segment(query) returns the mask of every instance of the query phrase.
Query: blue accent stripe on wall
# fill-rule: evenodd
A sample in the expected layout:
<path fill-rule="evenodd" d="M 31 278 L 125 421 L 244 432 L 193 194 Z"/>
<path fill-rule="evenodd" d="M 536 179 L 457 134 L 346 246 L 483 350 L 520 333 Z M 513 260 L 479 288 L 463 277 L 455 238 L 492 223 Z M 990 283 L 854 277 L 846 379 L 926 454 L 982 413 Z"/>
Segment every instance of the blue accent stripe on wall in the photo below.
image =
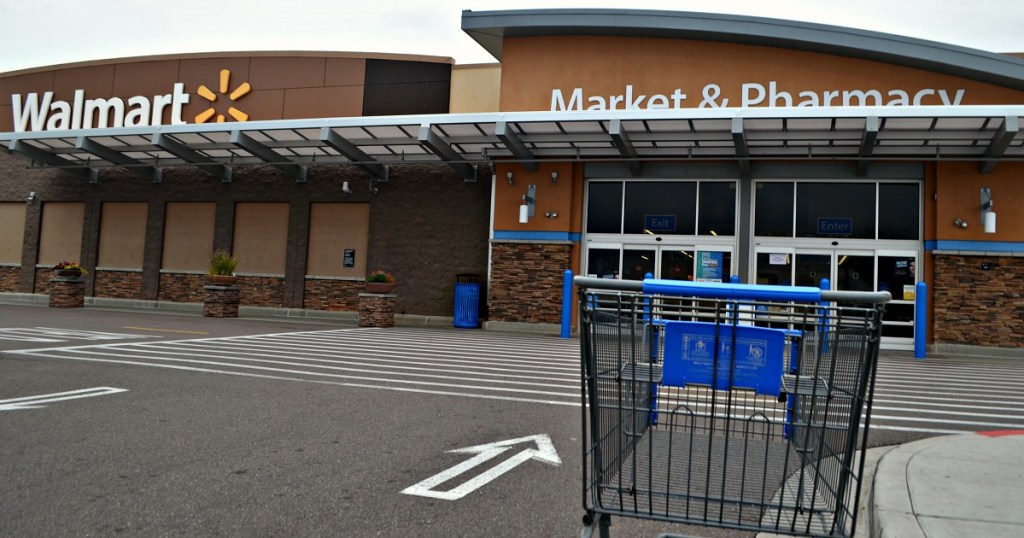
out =
<path fill-rule="evenodd" d="M 1009 253 L 1024 252 L 1024 242 L 975 241 L 928 240 L 924 244 L 926 251 L 943 250 L 967 251 L 980 252 L 1005 252 Z"/>
<path fill-rule="evenodd" d="M 577 232 L 536 231 L 498 230 L 494 230 L 494 239 L 509 240 L 538 241 L 566 241 L 577 242 L 581 241 L 581 233 Z"/>

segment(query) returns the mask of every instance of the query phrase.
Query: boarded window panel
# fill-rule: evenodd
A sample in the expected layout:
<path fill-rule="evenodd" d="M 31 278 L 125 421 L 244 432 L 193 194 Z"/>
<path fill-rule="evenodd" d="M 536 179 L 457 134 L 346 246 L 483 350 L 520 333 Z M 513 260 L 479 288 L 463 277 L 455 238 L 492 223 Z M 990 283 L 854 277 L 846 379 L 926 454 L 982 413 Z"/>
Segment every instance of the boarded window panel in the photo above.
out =
<path fill-rule="evenodd" d="M 26 215 L 27 204 L 23 202 L 12 202 L 8 203 L 0 203 L 0 242 L 0 263 L 21 265 L 24 236 L 24 227 Z"/>
<path fill-rule="evenodd" d="M 289 214 L 289 203 L 239 203 L 236 205 L 233 255 L 239 259 L 237 273 L 273 275 L 284 275 L 286 262 L 287 241 Z"/>
<path fill-rule="evenodd" d="M 44 266 L 57 264 L 63 261 L 79 262 L 81 255 L 85 204 L 78 202 L 48 202 L 43 204 L 39 251 L 37 263 Z"/>
<path fill-rule="evenodd" d="M 369 204 L 337 203 L 314 203 L 311 207 L 309 241 L 307 265 L 307 274 L 318 276 L 362 278 L 366 275 L 366 265 L 368 238 Z M 346 250 L 351 256 L 352 267 L 345 267 Z"/>
<path fill-rule="evenodd" d="M 144 202 L 133 203 L 107 202 L 102 205 L 100 239 L 97 267 L 127 269 L 142 269 L 145 241 L 148 204 Z"/>
<path fill-rule="evenodd" d="M 166 204 L 165 223 L 162 263 L 162 269 L 169 271 L 197 271 L 206 272 L 209 268 L 209 258 L 213 250 L 216 209 L 216 204 L 203 202 L 195 203 L 176 202 Z"/>

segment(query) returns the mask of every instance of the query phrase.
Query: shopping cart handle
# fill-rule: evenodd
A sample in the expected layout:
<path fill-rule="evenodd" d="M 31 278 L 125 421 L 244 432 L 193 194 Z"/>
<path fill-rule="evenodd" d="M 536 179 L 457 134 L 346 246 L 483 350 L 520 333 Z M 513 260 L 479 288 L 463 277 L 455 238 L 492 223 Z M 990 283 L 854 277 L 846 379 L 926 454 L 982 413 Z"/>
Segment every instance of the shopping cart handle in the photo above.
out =
<path fill-rule="evenodd" d="M 658 279 L 645 279 L 642 284 L 642 293 L 651 294 L 743 300 L 776 301 L 816 302 L 821 301 L 822 292 L 819 288 L 804 286 L 793 286 L 738 284 L 713 282 L 700 282 Z"/>
<path fill-rule="evenodd" d="M 888 303 L 892 298 L 889 292 L 834 291 L 822 290 L 816 287 L 800 286 L 761 285 L 652 279 L 642 281 L 610 279 L 576 276 L 573 283 L 580 288 L 617 291 L 638 292 L 653 294 L 740 300 L 814 302 L 827 301 L 870 304 Z"/>

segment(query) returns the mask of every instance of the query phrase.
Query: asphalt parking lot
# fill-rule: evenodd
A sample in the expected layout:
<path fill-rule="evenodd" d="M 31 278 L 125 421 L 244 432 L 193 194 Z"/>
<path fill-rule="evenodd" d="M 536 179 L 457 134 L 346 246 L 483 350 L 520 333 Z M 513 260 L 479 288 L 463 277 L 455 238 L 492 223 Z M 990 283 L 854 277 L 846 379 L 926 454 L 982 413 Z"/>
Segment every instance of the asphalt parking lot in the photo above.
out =
<path fill-rule="evenodd" d="M 362 329 L 346 324 L 285 319 L 215 319 L 144 311 L 76 309 L 0 304 L 0 471 L 5 481 L 5 495 L 0 496 L 0 536 L 164 535 L 227 536 L 579 536 L 581 526 L 581 435 L 578 339 L 472 330 L 408 328 Z M 1021 364 L 1007 359 L 933 357 L 919 362 L 904 354 L 882 354 L 869 444 L 879 446 L 950 433 L 1024 427 L 1020 400 Z M 663 532 L 709 536 L 748 536 L 752 533 L 613 518 L 612 536 L 656 536 Z"/>
<path fill-rule="evenodd" d="M 578 536 L 580 529 L 580 428 L 577 341 L 540 336 L 490 334 L 480 331 L 405 329 L 362 329 L 336 325 L 242 319 L 228 320 L 138 312 L 0 305 L 0 443 L 0 466 L 7 494 L 0 498 L 0 534 L 13 536 L 158 535 L 298 536 Z M 614 527 L 619 535 L 652 534 L 679 527 L 623 521 Z"/>

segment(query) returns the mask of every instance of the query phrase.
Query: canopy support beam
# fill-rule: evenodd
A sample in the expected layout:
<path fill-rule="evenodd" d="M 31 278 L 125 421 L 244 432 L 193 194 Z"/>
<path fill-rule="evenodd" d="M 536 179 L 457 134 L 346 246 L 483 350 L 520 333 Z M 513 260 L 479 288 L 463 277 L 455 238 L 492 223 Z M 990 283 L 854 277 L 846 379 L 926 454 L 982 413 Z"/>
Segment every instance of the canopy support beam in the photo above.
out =
<path fill-rule="evenodd" d="M 385 166 L 376 162 L 373 158 L 353 144 L 339 135 L 329 127 L 322 127 L 320 133 L 319 140 L 323 142 L 341 154 L 375 178 L 382 181 L 386 181 L 388 173 Z"/>
<path fill-rule="evenodd" d="M 993 172 L 995 168 L 999 158 L 1003 157 L 1005 151 L 1019 131 L 1019 118 L 1016 116 L 1005 116 L 1003 123 L 995 134 L 989 146 L 984 155 L 983 160 L 980 166 L 980 172 L 986 174 Z"/>
<path fill-rule="evenodd" d="M 232 169 L 228 166 L 222 165 L 177 141 L 163 133 L 157 132 L 152 137 L 152 144 L 197 167 L 213 175 L 221 178 L 223 182 L 230 182 L 232 178 Z"/>
<path fill-rule="evenodd" d="M 151 178 L 154 183 L 159 183 L 162 178 L 162 170 L 145 164 L 138 160 L 127 156 L 122 153 L 107 147 L 85 136 L 77 137 L 75 147 L 117 165 L 127 167 L 134 173 L 145 178 Z"/>
<path fill-rule="evenodd" d="M 637 152 L 630 139 L 626 131 L 622 127 L 621 122 L 618 118 L 614 118 L 610 121 L 609 132 L 613 144 L 626 162 L 632 176 L 635 177 L 642 175 L 642 165 L 639 161 Z"/>
<path fill-rule="evenodd" d="M 239 130 L 231 131 L 230 142 L 235 145 L 251 153 L 262 160 L 273 165 L 283 171 L 296 178 L 296 182 L 305 182 L 307 178 L 307 167 L 288 162 L 282 163 L 281 160 L 288 160 L 272 150 Z"/>
<path fill-rule="evenodd" d="M 530 172 L 536 172 L 537 166 L 536 158 L 532 152 L 526 146 L 518 135 L 513 130 L 509 128 L 506 121 L 496 121 L 494 130 L 495 135 L 512 153 L 515 158 L 520 161 L 523 167 Z"/>
<path fill-rule="evenodd" d="M 475 181 L 476 177 L 475 168 L 467 162 L 449 145 L 442 140 L 437 134 L 433 132 L 429 124 L 421 124 L 419 131 L 418 140 L 432 152 L 438 156 L 457 172 L 467 181 Z"/>

